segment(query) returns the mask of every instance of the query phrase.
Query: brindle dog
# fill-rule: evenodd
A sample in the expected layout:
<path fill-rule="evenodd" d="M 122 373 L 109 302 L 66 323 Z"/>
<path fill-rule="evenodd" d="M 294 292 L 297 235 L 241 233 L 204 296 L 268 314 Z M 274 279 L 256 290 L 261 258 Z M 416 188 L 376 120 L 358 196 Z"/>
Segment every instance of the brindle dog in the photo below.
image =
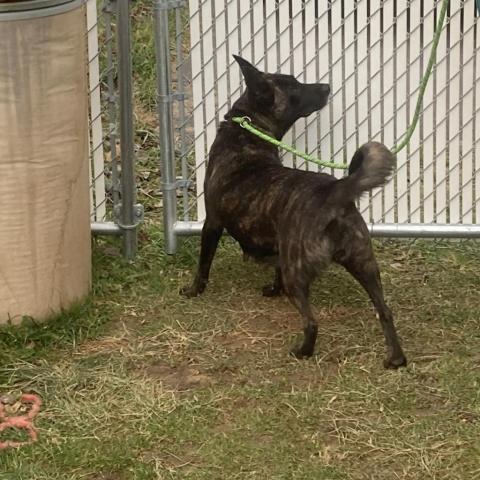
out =
<path fill-rule="evenodd" d="M 244 59 L 234 56 L 240 67 L 247 86 L 246 90 L 225 116 L 210 151 L 205 183 L 206 218 L 201 237 L 201 248 L 198 271 L 192 285 L 181 292 L 190 297 L 203 293 L 206 286 L 212 261 L 220 238 L 224 229 L 239 242 L 245 254 L 260 260 L 274 261 L 275 277 L 272 285 L 264 287 L 263 296 L 276 296 L 284 292 L 302 315 L 304 322 L 304 341 L 291 352 L 299 358 L 312 356 L 314 349 L 318 327 L 309 303 L 309 288 L 313 280 L 333 261 L 343 266 L 367 291 L 378 313 L 385 338 L 388 352 L 383 365 L 387 368 L 396 368 L 407 364 L 398 340 L 391 313 L 384 300 L 378 265 L 375 259 L 367 227 L 354 202 L 365 192 L 384 184 L 393 171 L 395 164 L 394 157 L 384 145 L 376 142 L 366 143 L 355 152 L 349 167 L 349 175 L 339 180 L 328 174 L 302 171 L 282 166 L 277 148 L 245 130 L 231 119 L 236 116 L 249 116 L 253 124 L 280 140 L 296 120 L 321 109 L 326 105 L 330 90 L 329 84 L 301 84 L 291 75 L 262 73 Z"/>

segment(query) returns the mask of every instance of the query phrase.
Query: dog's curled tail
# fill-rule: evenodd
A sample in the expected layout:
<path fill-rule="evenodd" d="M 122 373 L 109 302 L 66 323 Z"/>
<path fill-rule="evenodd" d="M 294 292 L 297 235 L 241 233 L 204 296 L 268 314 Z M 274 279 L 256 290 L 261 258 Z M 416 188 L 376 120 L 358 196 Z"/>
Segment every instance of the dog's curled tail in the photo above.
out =
<path fill-rule="evenodd" d="M 374 188 L 384 185 L 392 174 L 395 167 L 395 157 L 387 147 L 381 143 L 372 141 L 365 144 L 356 151 L 349 166 L 349 175 L 345 178 L 343 187 L 346 187 L 344 191 L 350 199 L 355 199 L 361 196 L 362 193 L 369 191 Z"/>

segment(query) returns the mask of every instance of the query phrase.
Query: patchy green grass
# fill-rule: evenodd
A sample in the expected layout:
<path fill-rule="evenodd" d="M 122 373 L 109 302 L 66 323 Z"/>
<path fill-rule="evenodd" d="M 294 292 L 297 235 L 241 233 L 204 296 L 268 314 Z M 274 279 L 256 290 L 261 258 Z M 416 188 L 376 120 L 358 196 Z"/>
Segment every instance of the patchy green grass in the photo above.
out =
<path fill-rule="evenodd" d="M 365 294 L 345 272 L 333 266 L 316 285 L 312 295 L 320 325 L 316 357 L 299 362 L 288 355 L 289 347 L 300 338 L 300 318 L 285 298 L 271 299 L 260 297 L 259 290 L 272 274 L 267 267 L 242 261 L 239 250 L 229 238 L 223 241 L 214 265 L 210 285 L 203 296 L 187 300 L 177 294 L 179 287 L 189 281 L 196 262 L 197 239 L 188 240 L 174 259 L 163 254 L 161 234 L 152 226 L 142 234 L 140 254 L 135 264 L 126 264 L 116 253 L 110 242 L 98 241 L 95 250 L 95 292 L 89 303 L 47 324 L 1 329 L 1 392 L 36 391 L 45 402 L 37 421 L 41 438 L 34 446 L 1 452 L 0 479 L 251 479 L 480 479 L 480 388 L 479 363 L 480 311 L 477 243 L 418 242 L 414 244 L 386 242 L 376 244 L 388 301 L 394 312 L 409 364 L 407 369 L 394 372 L 382 370 L 383 338 Z"/>

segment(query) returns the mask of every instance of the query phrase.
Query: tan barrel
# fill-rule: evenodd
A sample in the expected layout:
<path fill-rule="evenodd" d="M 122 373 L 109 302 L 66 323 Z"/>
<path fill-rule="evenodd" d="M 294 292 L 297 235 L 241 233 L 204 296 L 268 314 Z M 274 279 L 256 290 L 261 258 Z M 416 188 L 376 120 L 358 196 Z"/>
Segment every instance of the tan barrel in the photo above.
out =
<path fill-rule="evenodd" d="M 89 211 L 88 143 L 86 35 L 85 12 L 81 3 L 40 0 L 4 3 L 0 2 L 0 323 L 19 323 L 25 315 L 41 320 L 67 308 L 88 295 L 91 279 L 91 245 Z"/>

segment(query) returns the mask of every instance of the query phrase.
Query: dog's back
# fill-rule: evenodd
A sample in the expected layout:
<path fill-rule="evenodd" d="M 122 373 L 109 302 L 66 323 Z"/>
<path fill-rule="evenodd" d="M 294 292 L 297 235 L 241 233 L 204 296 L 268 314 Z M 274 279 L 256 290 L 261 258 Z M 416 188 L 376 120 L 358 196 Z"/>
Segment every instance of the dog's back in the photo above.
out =
<path fill-rule="evenodd" d="M 214 220 L 222 223 L 231 236 L 239 242 L 244 252 L 256 258 L 277 256 L 279 252 L 279 234 L 301 243 L 311 235 L 318 238 L 331 222 L 349 211 L 349 229 L 363 230 L 363 221 L 358 213 L 352 216 L 352 202 L 363 193 L 383 184 L 392 172 L 395 162 L 389 150 L 380 143 L 372 142 L 361 147 L 354 156 L 348 176 L 339 180 L 328 174 L 293 169 L 282 166 L 277 148 L 259 139 L 232 122 L 225 121 L 221 126 L 211 152 L 205 183 L 205 198 L 207 209 Z"/>

